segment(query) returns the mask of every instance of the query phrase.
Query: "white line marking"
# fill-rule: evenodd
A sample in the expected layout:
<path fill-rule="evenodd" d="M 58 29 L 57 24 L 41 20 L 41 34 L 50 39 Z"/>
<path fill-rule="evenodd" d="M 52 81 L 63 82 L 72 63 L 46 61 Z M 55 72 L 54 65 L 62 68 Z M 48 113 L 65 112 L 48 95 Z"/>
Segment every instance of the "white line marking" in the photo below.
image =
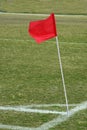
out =
<path fill-rule="evenodd" d="M 8 125 L 0 124 L 0 128 L 4 129 L 15 130 L 36 130 L 36 128 L 31 128 L 19 126 Z"/>
<path fill-rule="evenodd" d="M 44 107 L 55 107 L 53 106 L 58 107 L 66 107 L 66 104 L 30 104 L 32 105 L 22 106 L 19 107 L 27 108 L 30 107 L 28 108 L 37 107 L 35 108 Z M 69 106 L 74 107 L 80 104 L 69 104 Z M 16 105 L 16 107 L 17 107 L 17 106 Z"/>
<path fill-rule="evenodd" d="M 77 112 L 81 110 L 87 109 L 87 101 L 83 103 L 78 105 L 78 106 L 74 108 L 69 111 L 69 116 L 65 115 L 66 116 L 61 116 L 52 120 L 53 121 L 50 121 L 42 125 L 37 129 L 40 130 L 48 130 L 50 128 L 54 127 L 59 124 L 60 124 L 65 121 L 70 117 L 72 116 Z"/>
<path fill-rule="evenodd" d="M 22 42 L 26 41 L 30 41 L 32 40 L 24 39 L 16 39 L 4 38 L 0 38 L 1 42 L 2 40 L 5 41 L 15 41 L 13 40 L 17 41 L 21 41 Z"/>
<path fill-rule="evenodd" d="M 38 14 L 26 13 L 10 13 L 0 12 L 0 15 L 23 15 L 23 16 L 25 15 L 30 16 L 28 15 L 35 16 L 49 16 L 49 14 Z M 66 17 L 87 17 L 87 15 L 59 15 L 55 14 L 55 16 Z"/>
<path fill-rule="evenodd" d="M 33 105 L 21 106 L 23 105 L 19 106 L 0 106 L 0 110 L 7 111 L 15 111 L 24 112 L 33 113 L 37 113 L 50 114 L 57 114 L 66 115 L 66 112 L 65 112 L 61 111 L 63 112 L 52 110 L 47 110 L 36 109 L 34 108 L 39 108 L 43 107 L 41 108 L 46 107 L 50 107 L 54 106 L 59 107 L 57 106 L 62 107 L 66 107 L 66 104 L 31 104 Z M 71 107 L 77 106 L 77 104 L 69 104 L 69 106 L 73 106 Z"/>
<path fill-rule="evenodd" d="M 67 112 L 62 112 L 49 110 L 45 110 L 35 109 L 26 108 L 28 109 L 21 107 L 8 107 L 0 106 L 0 110 L 7 111 L 13 111 L 26 112 L 33 113 L 37 113 L 50 114 L 58 114 L 65 115 L 66 113 Z"/>
<path fill-rule="evenodd" d="M 20 42 L 18 41 L 22 42 L 27 41 L 27 42 L 32 41 L 34 40 L 28 39 L 17 39 L 5 38 L 0 38 L 0 41 L 15 41 Z M 85 44 L 87 42 L 61 42 L 60 40 L 60 43 L 64 43 L 75 44 Z M 45 41 L 48 42 L 50 41 Z"/>
<path fill-rule="evenodd" d="M 60 124 L 68 119 L 70 119 L 68 118 L 70 117 L 73 116 L 75 113 L 80 111 L 81 110 L 87 109 L 87 101 L 85 102 L 84 102 L 80 104 L 77 104 L 79 105 L 69 111 L 69 116 L 69 117 L 68 116 L 66 115 L 62 115 L 46 123 L 45 123 L 39 127 L 35 128 L 23 127 L 18 126 L 14 126 L 8 125 L 0 124 L 0 128 L 4 129 L 5 127 L 5 129 L 16 130 L 48 130 L 53 127 L 55 127 L 55 126 Z"/>

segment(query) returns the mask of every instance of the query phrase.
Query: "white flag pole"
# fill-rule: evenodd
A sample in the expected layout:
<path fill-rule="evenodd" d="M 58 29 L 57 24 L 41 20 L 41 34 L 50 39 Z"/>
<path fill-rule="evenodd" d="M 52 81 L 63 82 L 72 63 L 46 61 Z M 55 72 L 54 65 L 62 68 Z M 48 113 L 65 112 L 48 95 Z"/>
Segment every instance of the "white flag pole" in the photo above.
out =
<path fill-rule="evenodd" d="M 66 102 L 67 112 L 68 117 L 69 115 L 69 108 L 67 96 L 65 83 L 63 71 L 61 59 L 59 46 L 58 39 L 57 35 L 56 37 L 56 41 L 58 53 L 58 57 L 60 66 L 61 73 L 63 86 L 64 88 L 64 93 Z"/>

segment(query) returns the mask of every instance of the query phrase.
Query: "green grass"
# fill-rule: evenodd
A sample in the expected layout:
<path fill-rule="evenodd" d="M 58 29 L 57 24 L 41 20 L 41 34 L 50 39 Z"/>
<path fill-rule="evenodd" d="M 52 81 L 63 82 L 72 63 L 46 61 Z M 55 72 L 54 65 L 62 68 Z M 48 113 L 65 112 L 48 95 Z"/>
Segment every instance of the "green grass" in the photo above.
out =
<path fill-rule="evenodd" d="M 0 15 L 0 72 L 0 105 L 11 105 L 13 106 L 18 105 L 41 104 L 48 103 L 46 104 L 61 103 L 65 103 L 63 88 L 62 84 L 61 77 L 57 55 L 57 51 L 55 38 L 47 41 L 39 45 L 37 45 L 33 39 L 29 36 L 27 31 L 29 22 L 31 20 L 41 19 L 43 17 L 25 16 L 20 16 Z M 66 85 L 68 98 L 70 104 L 75 103 L 80 103 L 87 100 L 87 27 L 87 17 L 81 17 L 77 18 L 75 17 L 56 17 L 57 27 L 60 46 L 61 55 Z M 21 113 L 10 111 L 0 111 L 0 123 L 12 125 L 35 127 L 47 122 L 56 117 L 55 115 Z M 59 130 L 57 129 L 66 130 L 68 129 L 73 130 L 86 130 L 87 124 L 86 119 L 87 111 L 85 110 L 80 112 L 79 112 L 68 120 L 62 124 L 51 129 L 54 130 Z M 52 108 L 52 109 L 56 110 L 58 108 Z"/>
<path fill-rule="evenodd" d="M 8 124 L 9 126 L 9 124 L 14 125 L 24 126 L 27 127 L 25 126 L 30 127 L 37 127 L 43 124 L 44 123 L 49 121 L 50 120 L 51 120 L 57 116 L 53 115 L 47 114 L 42 114 L 30 113 L 32 114 L 28 113 L 14 112 L 13 111 L 7 112 L 9 111 L 2 112 L 4 111 L 0 111 L 0 117 L 1 115 L 0 119 L 0 123 L 1 121 L 4 125 L 5 121 L 7 125 Z"/>
<path fill-rule="evenodd" d="M 87 119 L 87 115 L 86 117 L 87 110 L 79 112 L 77 114 L 72 117 L 67 121 L 59 125 L 54 128 L 50 129 L 51 130 L 59 130 L 57 129 L 64 130 L 68 130 L 66 129 L 75 130 L 86 130 L 87 128 L 87 121 L 86 123 Z"/>
<path fill-rule="evenodd" d="M 49 13 L 53 12 L 59 14 L 83 14 L 87 15 L 87 1 L 85 0 L 24 0 L 26 1 L 22 0 L 4 0 L 0 1 L 0 10 L 6 12 L 23 12 L 27 13 L 25 12 L 30 13 Z"/>

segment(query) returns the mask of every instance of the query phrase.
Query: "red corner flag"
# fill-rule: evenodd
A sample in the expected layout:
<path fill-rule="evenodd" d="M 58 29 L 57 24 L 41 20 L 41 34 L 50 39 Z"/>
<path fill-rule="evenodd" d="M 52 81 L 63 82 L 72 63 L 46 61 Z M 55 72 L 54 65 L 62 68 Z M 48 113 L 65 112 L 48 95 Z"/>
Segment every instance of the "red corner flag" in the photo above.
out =
<path fill-rule="evenodd" d="M 36 40 L 37 43 L 40 43 L 44 41 L 54 37 L 57 36 L 56 27 L 55 20 L 53 12 L 47 19 L 36 21 L 31 21 L 29 26 L 28 31 L 32 37 Z"/>

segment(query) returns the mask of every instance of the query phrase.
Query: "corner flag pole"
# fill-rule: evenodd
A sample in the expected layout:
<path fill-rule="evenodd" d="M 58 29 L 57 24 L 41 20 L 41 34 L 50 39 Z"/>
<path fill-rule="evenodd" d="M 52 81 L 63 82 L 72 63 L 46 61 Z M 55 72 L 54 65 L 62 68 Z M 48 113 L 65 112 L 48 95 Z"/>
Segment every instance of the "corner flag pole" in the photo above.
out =
<path fill-rule="evenodd" d="M 58 37 L 56 35 L 56 41 L 58 53 L 58 57 L 60 66 L 61 74 L 63 87 L 64 89 L 64 93 L 66 102 L 67 114 L 69 117 L 69 107 L 68 102 L 66 89 L 64 77 L 62 65 L 60 53 L 59 45 L 58 41 Z"/>

